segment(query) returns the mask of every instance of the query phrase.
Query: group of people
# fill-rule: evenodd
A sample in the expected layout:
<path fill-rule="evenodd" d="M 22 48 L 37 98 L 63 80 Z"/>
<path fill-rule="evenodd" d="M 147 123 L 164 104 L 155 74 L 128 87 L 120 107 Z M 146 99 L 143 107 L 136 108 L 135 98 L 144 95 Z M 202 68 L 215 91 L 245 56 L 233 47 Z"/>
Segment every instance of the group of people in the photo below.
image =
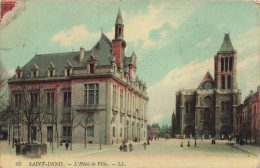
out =
<path fill-rule="evenodd" d="M 121 144 L 119 148 L 120 150 L 121 151 L 127 152 L 127 146 L 125 142 L 123 142 L 122 145 Z M 133 149 L 134 150 L 133 146 L 130 142 L 129 146 L 129 150 L 131 153 Z"/>
<path fill-rule="evenodd" d="M 148 137 L 148 140 L 146 141 L 153 141 L 153 138 L 154 138 L 156 142 L 157 138 L 159 142 L 159 137 L 155 136 L 155 137 Z"/>

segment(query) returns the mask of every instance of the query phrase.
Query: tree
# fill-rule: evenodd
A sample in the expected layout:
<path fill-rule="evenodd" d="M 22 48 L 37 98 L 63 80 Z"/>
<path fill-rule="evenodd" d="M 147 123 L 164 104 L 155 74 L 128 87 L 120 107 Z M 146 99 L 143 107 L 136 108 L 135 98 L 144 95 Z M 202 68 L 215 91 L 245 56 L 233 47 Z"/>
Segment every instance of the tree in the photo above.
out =
<path fill-rule="evenodd" d="M 82 112 L 80 116 L 80 120 L 79 122 L 82 128 L 84 128 L 84 146 L 86 149 L 87 135 L 87 131 L 88 125 L 89 123 L 93 123 L 93 125 L 95 125 L 95 121 L 97 120 L 95 120 L 97 113 L 93 112 L 95 111 L 90 110 L 90 107 L 92 106 L 88 106 L 88 109 L 83 111 Z"/>
<path fill-rule="evenodd" d="M 8 96 L 6 97 L 8 91 L 7 78 L 7 74 L 5 69 L 0 59 L 0 111 L 2 111 L 6 106 L 8 98 Z"/>
<path fill-rule="evenodd" d="M 25 124 L 27 127 L 27 143 L 29 143 L 33 142 L 33 138 L 31 136 L 31 129 L 34 123 L 38 123 L 39 125 L 39 121 L 43 122 L 42 121 L 47 109 L 46 106 L 46 99 L 45 94 L 40 87 L 36 87 L 24 84 L 23 86 L 22 84 L 20 90 L 13 94 L 13 101 L 11 101 L 11 106 L 15 110 L 11 110 L 10 112 L 17 122 L 18 127 L 18 131 L 19 129 L 20 124 Z"/>
<path fill-rule="evenodd" d="M 73 109 L 71 111 L 71 128 L 70 143 L 70 150 L 72 150 L 72 144 L 73 138 L 72 137 L 74 128 L 78 127 L 80 124 L 80 122 L 78 122 L 79 116 L 77 115 L 77 111 Z"/>

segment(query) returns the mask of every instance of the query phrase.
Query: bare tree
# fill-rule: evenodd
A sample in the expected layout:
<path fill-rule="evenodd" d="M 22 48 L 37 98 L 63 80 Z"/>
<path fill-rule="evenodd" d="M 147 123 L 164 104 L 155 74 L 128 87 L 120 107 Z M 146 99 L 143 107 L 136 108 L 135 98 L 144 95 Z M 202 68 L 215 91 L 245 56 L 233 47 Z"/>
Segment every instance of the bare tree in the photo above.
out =
<path fill-rule="evenodd" d="M 1 59 L 0 61 L 0 108 L 3 108 L 4 107 L 4 103 L 6 103 L 6 99 L 7 100 L 5 96 L 7 95 L 8 88 L 7 85 L 7 74 L 5 69 L 2 64 Z M 4 110 L 2 109 L 0 109 L 0 110 Z"/>
<path fill-rule="evenodd" d="M 33 142 L 33 138 L 31 136 L 31 131 L 32 126 L 36 123 L 40 123 L 41 120 L 41 124 L 46 111 L 46 99 L 45 94 L 40 90 L 43 90 L 39 87 L 35 87 L 28 85 L 22 85 L 20 90 L 15 93 L 13 93 L 13 101 L 11 101 L 11 105 L 15 110 L 10 111 L 15 118 L 16 122 L 17 120 L 17 125 L 20 126 L 20 123 L 25 124 L 27 127 L 27 143 L 29 143 Z M 18 129 L 19 131 L 19 126 Z"/>
<path fill-rule="evenodd" d="M 98 114 L 96 113 L 92 110 L 90 109 L 90 105 L 87 110 L 81 111 L 80 120 L 80 124 L 83 129 L 84 127 L 84 146 L 86 149 L 87 136 L 87 132 L 88 124 L 94 123 L 92 124 L 95 125 L 95 120 L 96 122 L 95 118 L 97 118 L 94 116 Z"/>
<path fill-rule="evenodd" d="M 70 143 L 70 150 L 72 150 L 72 149 L 73 135 L 72 137 L 73 133 L 73 130 L 80 125 L 79 115 L 78 115 L 76 110 L 72 109 L 71 112 L 71 128 Z"/>

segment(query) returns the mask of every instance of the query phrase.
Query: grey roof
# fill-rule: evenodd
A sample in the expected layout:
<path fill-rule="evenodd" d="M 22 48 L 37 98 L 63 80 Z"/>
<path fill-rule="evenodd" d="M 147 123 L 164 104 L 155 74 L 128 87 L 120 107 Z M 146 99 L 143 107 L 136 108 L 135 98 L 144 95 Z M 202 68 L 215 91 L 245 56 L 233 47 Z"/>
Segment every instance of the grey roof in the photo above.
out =
<path fill-rule="evenodd" d="M 117 17 L 116 22 L 115 24 L 119 24 L 123 25 L 123 21 L 120 9 L 119 9 Z"/>
<path fill-rule="evenodd" d="M 47 77 L 48 75 L 48 68 L 50 68 L 51 62 L 54 66 L 55 72 L 55 76 L 64 76 L 64 71 L 65 67 L 68 67 L 68 60 L 72 67 L 72 68 L 77 67 L 86 67 L 86 63 L 90 56 L 90 54 L 92 51 L 97 60 L 97 66 L 110 65 L 111 65 L 111 61 L 109 60 L 113 57 L 112 54 L 112 44 L 110 40 L 102 33 L 100 40 L 99 40 L 93 48 L 89 51 L 85 51 L 84 55 L 85 55 L 82 61 L 79 60 L 80 52 L 81 51 L 62 53 L 45 54 L 35 55 L 28 63 L 23 66 L 23 78 L 29 78 L 31 77 L 31 73 L 32 67 L 33 69 L 36 64 L 38 68 L 39 66 L 39 72 L 38 77 Z"/>
<path fill-rule="evenodd" d="M 220 49 L 219 52 L 234 51 L 234 49 L 232 45 L 231 38 L 230 40 L 229 34 L 225 34 L 225 36 Z"/>

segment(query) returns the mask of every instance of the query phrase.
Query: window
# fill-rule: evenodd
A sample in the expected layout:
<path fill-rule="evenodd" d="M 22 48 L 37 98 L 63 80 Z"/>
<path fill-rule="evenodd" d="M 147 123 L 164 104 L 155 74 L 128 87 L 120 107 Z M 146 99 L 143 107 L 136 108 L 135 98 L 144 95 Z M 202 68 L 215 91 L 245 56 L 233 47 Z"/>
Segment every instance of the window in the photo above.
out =
<path fill-rule="evenodd" d="M 186 104 L 186 113 L 190 112 L 188 110 L 189 103 L 188 102 L 184 103 Z"/>
<path fill-rule="evenodd" d="M 115 113 L 111 114 L 113 115 L 112 118 L 112 122 L 115 122 L 116 114 Z"/>
<path fill-rule="evenodd" d="M 14 126 L 14 134 L 15 136 L 18 135 L 18 132 L 20 136 L 21 134 L 21 126 L 17 127 L 19 126 Z M 18 129 L 19 127 L 19 131 Z"/>
<path fill-rule="evenodd" d="M 123 89 L 120 89 L 120 107 L 122 110 L 123 106 Z"/>
<path fill-rule="evenodd" d="M 227 79 L 228 84 L 227 85 L 228 89 L 232 88 L 231 87 L 231 76 L 229 75 Z"/>
<path fill-rule="evenodd" d="M 64 92 L 64 105 L 63 103 L 64 107 L 71 107 L 71 92 Z"/>
<path fill-rule="evenodd" d="M 70 76 L 70 69 L 66 69 L 67 73 L 67 76 Z"/>
<path fill-rule="evenodd" d="M 94 137 L 94 126 L 88 126 L 87 129 L 87 136 L 92 137 Z"/>
<path fill-rule="evenodd" d="M 120 115 L 120 123 L 122 123 L 123 117 L 124 116 Z"/>
<path fill-rule="evenodd" d="M 122 128 L 120 128 L 120 137 L 122 137 Z"/>
<path fill-rule="evenodd" d="M 225 71 L 224 70 L 224 58 L 221 58 L 221 72 Z"/>
<path fill-rule="evenodd" d="M 88 122 L 94 121 L 94 117 L 93 113 L 88 113 L 86 116 L 86 118 Z"/>
<path fill-rule="evenodd" d="M 113 85 L 113 105 L 116 106 L 117 105 L 116 101 L 117 93 L 117 86 L 115 85 Z"/>
<path fill-rule="evenodd" d="M 94 73 L 94 64 L 90 64 L 90 73 Z"/>
<path fill-rule="evenodd" d="M 228 58 L 226 56 L 225 61 L 225 71 L 228 71 Z"/>
<path fill-rule="evenodd" d="M 115 137 L 115 127 L 113 127 L 112 130 L 112 136 Z"/>
<path fill-rule="evenodd" d="M 36 78 L 37 76 L 36 70 L 33 70 L 33 78 Z"/>
<path fill-rule="evenodd" d="M 47 93 L 47 106 L 49 107 L 53 107 L 54 105 L 54 93 Z"/>
<path fill-rule="evenodd" d="M 210 118 L 210 111 L 207 109 L 205 109 L 204 112 L 204 120 L 209 120 Z"/>
<path fill-rule="evenodd" d="M 15 94 L 14 99 L 15 97 L 14 101 L 15 101 L 14 105 L 15 103 L 15 107 L 20 107 L 21 105 L 21 96 L 23 95 L 19 94 Z"/>
<path fill-rule="evenodd" d="M 63 136 L 68 137 L 66 136 L 71 136 L 71 127 L 69 126 L 63 126 Z"/>
<path fill-rule="evenodd" d="M 230 58 L 229 63 L 229 71 L 232 71 L 233 65 L 233 58 Z"/>
<path fill-rule="evenodd" d="M 223 74 L 221 77 L 221 89 L 225 89 L 225 76 Z"/>
<path fill-rule="evenodd" d="M 89 105 L 99 104 L 99 84 L 85 84 L 84 87 L 85 87 L 84 92 L 84 104 Z"/>
<path fill-rule="evenodd" d="M 30 94 L 31 96 L 31 105 L 33 106 L 37 106 L 38 98 L 38 94 L 36 93 L 32 93 Z"/>
<path fill-rule="evenodd" d="M 121 28 L 119 26 L 119 35 L 121 35 Z"/>
<path fill-rule="evenodd" d="M 17 78 L 20 79 L 21 77 L 21 72 L 17 72 Z"/>
<path fill-rule="evenodd" d="M 50 77 L 53 77 L 53 70 L 48 71 L 50 72 Z"/>

